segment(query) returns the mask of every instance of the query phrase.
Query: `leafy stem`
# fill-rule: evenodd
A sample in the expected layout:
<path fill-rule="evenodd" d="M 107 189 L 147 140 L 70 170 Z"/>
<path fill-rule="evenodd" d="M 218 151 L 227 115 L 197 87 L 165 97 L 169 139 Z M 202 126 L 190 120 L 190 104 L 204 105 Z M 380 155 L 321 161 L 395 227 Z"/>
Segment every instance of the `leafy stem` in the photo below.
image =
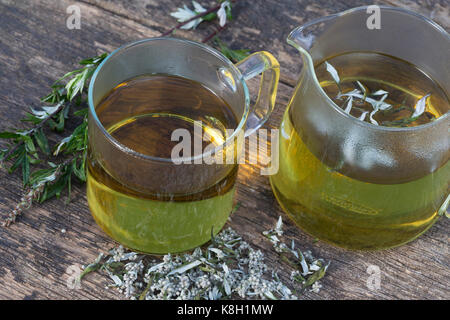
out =
<path fill-rule="evenodd" d="M 77 160 L 75 155 L 75 157 L 66 160 L 58 165 L 50 164 L 50 168 L 39 170 L 33 173 L 30 178 L 32 185 L 21 199 L 20 201 L 2 224 L 4 227 L 8 227 L 10 224 L 14 223 L 18 215 L 22 213 L 24 210 L 29 208 L 35 200 L 42 202 L 49 198 L 52 195 L 58 195 L 65 186 L 70 178 L 68 176 L 69 170 Z"/>
<path fill-rule="evenodd" d="M 172 34 L 177 30 L 183 28 L 183 27 L 187 29 L 194 28 L 202 21 L 211 21 L 215 19 L 220 15 L 222 10 L 224 10 L 226 16 L 231 20 L 231 3 L 236 3 L 238 0 L 220 0 L 218 4 L 210 9 L 206 9 L 202 7 L 197 3 L 193 1 L 194 6 L 199 7 L 200 11 L 193 11 L 189 9 L 185 6 L 184 9 L 181 8 L 177 10 L 182 12 L 173 12 L 171 15 L 177 18 L 180 23 L 166 32 L 161 35 L 164 36 L 168 36 Z M 227 2 L 229 5 L 224 8 L 224 3 Z M 200 21 L 197 23 L 192 23 L 197 20 Z M 225 26 L 221 24 L 221 27 Z"/>
<path fill-rule="evenodd" d="M 215 37 L 222 31 L 227 28 L 228 24 L 223 25 L 225 26 L 220 26 L 214 31 L 202 40 L 202 43 L 206 43 L 208 42 Z"/>
<path fill-rule="evenodd" d="M 77 100 L 77 104 L 81 103 L 82 96 L 89 80 L 100 63 L 107 57 L 106 53 L 93 58 L 83 60 L 79 63 L 84 67 L 68 73 L 51 85 L 52 91 L 40 101 L 51 104 L 43 106 L 38 110 L 32 108 L 23 121 L 30 122 L 35 125 L 27 130 L 17 130 L 0 132 L 0 138 L 10 141 L 9 147 L 0 153 L 0 160 L 3 166 L 8 161 L 12 162 L 8 172 L 12 173 L 21 167 L 23 184 L 28 190 L 3 224 L 5 226 L 9 226 L 23 210 L 29 208 L 34 200 L 42 202 L 55 196 L 59 197 L 63 189 L 68 188 L 70 200 L 71 178 L 73 174 L 81 181 L 86 181 L 85 167 L 87 152 L 87 109 L 77 111 L 73 115 L 83 117 L 82 124 L 76 128 L 72 134 L 59 142 L 53 155 L 57 156 L 61 153 L 70 154 L 70 158 L 58 165 L 48 162 L 50 167 L 30 173 L 30 165 L 41 163 L 42 154 L 47 157 L 51 156 L 51 149 L 47 138 L 44 132 L 46 126 L 55 131 L 60 132 L 64 130 L 66 120 L 69 116 L 69 109 L 73 102 Z M 62 84 L 63 80 L 68 80 L 66 85 Z"/>
<path fill-rule="evenodd" d="M 217 45 L 220 50 L 227 58 L 236 63 L 244 59 L 250 54 L 250 50 L 246 49 L 241 49 L 233 50 L 231 49 L 227 46 L 217 37 L 214 38 L 214 43 Z"/>
<path fill-rule="evenodd" d="M 17 142 L 9 151 L 2 156 L 0 160 L 2 161 L 10 159 L 13 154 L 20 148 L 24 145 L 27 140 L 27 137 L 30 137 L 34 135 L 36 140 L 44 153 L 48 153 L 47 146 L 43 139 L 43 134 L 42 129 L 46 123 L 50 121 L 53 115 L 57 114 L 63 110 L 66 106 L 62 100 L 56 106 L 55 111 L 45 117 L 38 122 L 35 122 L 36 126 L 25 132 L 17 133 L 21 136 L 15 136 L 8 132 L 4 132 L 0 133 L 0 138 L 7 139 L 15 139 Z M 39 119 L 35 117 L 37 121 Z"/>
<path fill-rule="evenodd" d="M 181 22 L 174 27 L 169 30 L 161 35 L 162 37 L 170 35 L 176 30 L 177 30 L 193 21 L 197 20 L 198 19 L 209 15 L 209 14 L 217 12 L 220 9 L 221 5 L 222 4 L 218 4 L 218 5 L 211 8 L 203 12 L 199 13 L 191 18 L 185 21 Z"/>

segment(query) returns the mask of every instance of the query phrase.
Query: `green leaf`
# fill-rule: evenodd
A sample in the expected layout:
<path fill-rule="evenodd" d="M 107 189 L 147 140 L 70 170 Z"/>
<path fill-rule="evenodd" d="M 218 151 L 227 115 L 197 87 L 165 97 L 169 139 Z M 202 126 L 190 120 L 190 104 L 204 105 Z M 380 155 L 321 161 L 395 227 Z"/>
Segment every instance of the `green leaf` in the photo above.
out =
<path fill-rule="evenodd" d="M 406 126 L 411 123 L 417 120 L 419 118 L 417 117 L 409 117 L 411 118 L 407 118 L 391 121 L 383 121 L 381 125 L 391 127 L 391 126 L 398 127 L 402 127 Z"/>
<path fill-rule="evenodd" d="M 145 300 L 146 297 L 153 283 L 153 278 L 154 277 L 150 278 L 146 287 L 140 295 L 139 298 L 139 300 Z"/>
<path fill-rule="evenodd" d="M 77 95 L 75 102 L 76 107 L 77 106 L 80 106 L 83 102 L 83 98 L 82 94 L 78 94 L 80 95 Z"/>
<path fill-rule="evenodd" d="M 72 101 L 77 94 L 83 90 L 86 78 L 88 74 L 88 69 L 84 69 L 83 71 L 77 74 L 66 84 L 66 88 L 67 94 L 69 101 Z"/>
<path fill-rule="evenodd" d="M 30 157 L 29 160 L 29 161 L 31 165 L 35 165 L 41 163 L 42 161 L 38 158 L 34 157 Z"/>
<path fill-rule="evenodd" d="M 87 82 L 91 77 L 95 71 L 96 67 L 107 57 L 106 53 L 99 56 L 87 59 L 80 61 L 80 64 L 84 66 L 83 68 L 80 68 L 67 73 L 62 77 L 57 80 L 52 86 L 53 92 L 48 95 L 41 100 L 46 101 L 54 103 L 58 101 L 61 101 L 64 95 L 64 88 L 66 91 L 66 96 L 67 100 L 72 101 L 77 95 L 82 93 L 85 87 Z M 65 86 L 61 86 L 59 83 L 68 78 L 71 78 Z"/>
<path fill-rule="evenodd" d="M 43 132 L 42 128 L 39 128 L 39 129 L 35 131 L 34 136 L 35 140 L 42 152 L 47 155 L 50 155 L 50 149 L 47 137 L 45 135 Z"/>
<path fill-rule="evenodd" d="M 70 202 L 71 198 L 72 185 L 71 184 L 72 177 L 72 173 L 71 171 L 68 175 L 67 180 L 67 186 L 68 194 L 66 202 L 67 205 Z"/>
<path fill-rule="evenodd" d="M 64 130 L 66 121 L 69 117 L 70 107 L 69 101 L 74 101 L 80 105 L 83 101 L 83 93 L 89 81 L 99 64 L 107 57 L 106 53 L 96 57 L 85 59 L 80 62 L 83 67 L 69 72 L 54 82 L 51 88 L 51 92 L 40 100 L 48 104 L 36 110 L 32 108 L 21 121 L 32 123 L 35 127 L 28 130 L 18 130 L 14 132 L 8 131 L 0 132 L 0 139 L 10 139 L 11 143 L 6 150 L 0 150 L 0 161 L 7 161 L 11 160 L 12 164 L 9 169 L 10 173 L 15 172 L 18 168 L 22 169 L 23 184 L 33 186 L 44 185 L 44 189 L 38 201 L 42 202 L 53 197 L 59 197 L 63 191 L 67 189 L 70 198 L 72 179 L 72 173 L 81 181 L 86 181 L 87 127 L 87 118 L 88 112 L 87 108 L 78 111 L 73 114 L 84 118 L 83 123 L 75 129 L 69 139 L 64 145 L 64 153 L 73 155 L 72 159 L 63 165 L 56 165 L 49 163 L 50 168 L 40 170 L 30 173 L 30 166 L 41 162 L 39 158 L 39 152 L 50 156 L 51 148 L 43 129 L 39 125 L 44 121 L 53 130 L 60 132 Z M 67 84 L 63 83 L 67 78 Z"/>
<path fill-rule="evenodd" d="M 51 168 L 38 170 L 30 174 L 30 185 L 34 186 L 48 182 L 54 181 L 55 177 L 54 176 L 58 168 L 57 167 L 53 167 Z"/>
<path fill-rule="evenodd" d="M 205 21 L 211 21 L 216 19 L 217 17 L 217 13 L 215 12 L 211 12 L 213 13 L 210 13 L 202 17 L 202 20 Z"/>
<path fill-rule="evenodd" d="M 246 58 L 250 54 L 250 50 L 246 49 L 241 49 L 237 50 L 230 50 L 230 52 L 228 54 L 233 61 L 238 62 Z"/>
<path fill-rule="evenodd" d="M 77 161 L 74 161 L 73 164 L 73 172 L 78 179 L 83 182 L 86 182 L 86 170 L 85 166 L 86 160 L 86 155 L 84 154 L 79 168 L 77 165 Z"/>
<path fill-rule="evenodd" d="M 96 69 L 92 68 L 85 68 L 84 70 L 77 74 L 66 84 L 66 88 L 67 94 L 69 101 L 71 101 L 79 94 L 81 95 L 88 81 L 92 76 Z"/>
<path fill-rule="evenodd" d="M 322 278 L 323 278 L 328 268 L 329 264 L 323 266 L 318 270 L 313 273 L 313 274 L 309 276 L 304 285 L 304 288 L 311 286 L 313 284 Z"/>
<path fill-rule="evenodd" d="M 30 176 L 30 167 L 29 156 L 25 154 L 25 155 L 23 159 L 22 167 L 23 185 L 24 186 L 28 185 Z"/>
<path fill-rule="evenodd" d="M 55 84 L 54 84 L 50 87 L 52 87 L 52 92 L 46 96 L 42 98 L 41 97 L 41 102 L 47 102 L 53 104 L 55 104 L 63 100 L 64 95 L 64 91 L 65 89 L 63 85 Z"/>
<path fill-rule="evenodd" d="M 77 116 L 86 117 L 88 114 L 88 108 L 84 108 L 84 109 L 76 111 L 75 113 L 74 111 L 74 115 Z"/>
<path fill-rule="evenodd" d="M 233 19 L 232 12 L 232 2 L 229 2 L 229 6 L 227 6 L 225 10 L 226 10 L 227 20 L 230 21 Z"/>
<path fill-rule="evenodd" d="M 92 272 L 96 271 L 101 268 L 102 264 L 98 263 L 95 263 L 88 265 L 83 271 L 80 275 L 79 278 L 80 281 L 88 274 Z"/>
<path fill-rule="evenodd" d="M 220 50 L 226 57 L 234 62 L 238 62 L 244 59 L 250 54 L 250 50 L 246 49 L 242 49 L 234 50 L 231 49 L 227 46 L 217 37 L 215 39 L 215 43 L 218 45 Z"/>
<path fill-rule="evenodd" d="M 66 105 L 61 111 L 65 119 L 68 119 L 69 117 L 70 105 Z"/>
<path fill-rule="evenodd" d="M 41 203 L 54 197 L 55 197 L 59 198 L 62 192 L 65 188 L 69 186 L 70 180 L 69 180 L 72 173 L 72 165 L 70 164 L 63 167 L 61 176 L 58 177 L 54 183 L 47 183 L 45 186 L 44 191 L 40 197 L 39 200 Z"/>
<path fill-rule="evenodd" d="M 0 132 L 0 139 L 21 139 L 22 137 L 22 135 L 17 133 L 5 131 L 4 132 Z"/>
<path fill-rule="evenodd" d="M 240 207 L 242 204 L 241 202 L 238 202 L 232 210 L 230 214 L 230 216 L 234 214 Z"/>
<path fill-rule="evenodd" d="M 15 159 L 12 165 L 9 170 L 9 173 L 13 173 L 14 172 L 20 167 L 21 167 L 24 161 L 24 159 L 26 156 L 26 150 L 24 145 L 22 145 L 7 159 L 5 160 L 14 159 Z"/>
<path fill-rule="evenodd" d="M 32 139 L 30 136 L 24 136 L 24 141 L 26 149 L 26 151 L 34 156 L 36 157 L 34 158 L 38 158 L 38 154 L 36 148 Z"/>
<path fill-rule="evenodd" d="M 85 68 L 80 68 L 67 73 L 62 77 L 55 81 L 52 87 L 54 87 L 58 86 L 58 82 L 59 83 L 63 80 L 77 74 L 81 73 L 84 69 Z"/>
<path fill-rule="evenodd" d="M 2 160 L 8 161 L 14 159 L 19 156 L 19 155 L 22 151 L 22 149 L 23 145 L 19 145 L 17 148 L 4 159 Z M 11 148 L 6 150 L 5 149 L 5 153 L 7 153 L 11 152 Z M 13 146 L 12 148 L 14 148 Z"/>
<path fill-rule="evenodd" d="M 35 125 L 36 125 L 42 122 L 44 120 L 40 118 L 39 118 L 34 115 L 30 113 L 27 113 L 25 118 L 20 120 L 20 121 L 25 122 L 30 122 Z"/>
<path fill-rule="evenodd" d="M 102 258 L 103 258 L 103 254 L 100 254 L 93 263 L 92 263 L 87 266 L 86 267 L 80 275 L 79 278 L 80 281 L 88 274 L 95 271 L 99 269 L 103 266 L 101 262 Z"/>
<path fill-rule="evenodd" d="M 50 161 L 47 162 L 49 166 L 53 168 L 57 167 L 58 166 L 54 163 Z"/>
<path fill-rule="evenodd" d="M 87 139 L 87 122 L 85 118 L 85 121 L 74 130 L 71 136 L 64 138 L 59 144 L 57 149 L 54 154 L 56 155 L 62 152 L 62 150 L 66 154 L 82 151 L 86 149 Z"/>
<path fill-rule="evenodd" d="M 92 58 L 85 59 L 79 62 L 82 65 L 97 65 L 103 61 L 108 55 L 107 53 L 104 53 L 100 55 Z"/>
<path fill-rule="evenodd" d="M 67 111 L 65 110 L 69 108 L 69 106 L 65 106 L 56 116 L 58 118 L 54 119 L 50 119 L 49 118 L 48 123 L 51 129 L 58 132 L 62 132 L 64 130 L 65 124 L 65 116 L 64 116 Z"/>

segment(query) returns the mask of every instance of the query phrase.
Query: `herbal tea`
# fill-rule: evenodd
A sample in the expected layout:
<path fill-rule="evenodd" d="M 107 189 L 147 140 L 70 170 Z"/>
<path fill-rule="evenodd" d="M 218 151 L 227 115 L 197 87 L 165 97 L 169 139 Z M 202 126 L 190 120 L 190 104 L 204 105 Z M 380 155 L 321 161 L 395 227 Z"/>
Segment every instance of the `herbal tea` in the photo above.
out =
<path fill-rule="evenodd" d="M 128 185 L 121 183 L 115 179 L 97 162 L 90 159 L 88 166 L 88 201 L 93 215 L 98 224 L 112 237 L 130 248 L 153 253 L 178 252 L 195 247 L 209 240 L 212 233 L 217 234 L 225 223 L 232 208 L 235 181 L 238 168 L 236 164 L 226 176 L 200 192 L 185 194 L 166 192 L 157 192 L 150 193 L 130 187 L 133 181 Z M 237 128 L 237 120 L 230 107 L 220 98 L 202 84 L 181 77 L 164 75 L 150 75 L 135 78 L 117 85 L 97 106 L 96 112 L 102 124 L 114 139 L 126 147 L 144 155 L 166 159 L 170 161 L 172 148 L 178 143 L 170 140 L 173 131 L 180 128 L 188 130 L 193 138 L 198 132 L 211 134 L 214 145 L 220 145 L 227 139 L 226 128 Z M 170 181 L 165 180 L 165 176 L 155 176 L 162 186 L 170 189 Z M 202 121 L 202 130 L 195 130 L 196 121 Z M 186 177 L 186 181 L 190 181 L 191 177 Z"/>
<path fill-rule="evenodd" d="M 321 86 L 330 98 L 347 113 L 359 119 L 376 125 L 394 127 L 411 127 L 431 122 L 447 112 L 450 104 L 447 96 L 440 86 L 423 72 L 412 64 L 397 58 L 372 52 L 354 52 L 336 56 L 321 63 L 315 67 L 316 73 Z"/>
<path fill-rule="evenodd" d="M 298 225 L 314 236 L 346 248 L 357 249 L 378 249 L 392 247 L 409 241 L 427 230 L 438 217 L 438 211 L 449 193 L 450 167 L 448 161 L 427 175 L 415 180 L 400 183 L 396 182 L 368 182 L 361 178 L 347 176 L 337 168 L 330 168 L 310 150 L 311 132 L 305 132 L 304 128 L 295 126 L 292 116 L 293 107 L 300 107 L 291 103 L 285 113 L 280 130 L 280 163 L 279 172 L 271 178 L 272 188 L 282 207 Z M 449 110 L 449 100 L 438 84 L 416 67 L 404 61 L 381 54 L 360 52 L 346 54 L 334 57 L 316 66 L 316 72 L 320 84 L 329 97 L 346 112 L 360 120 L 381 126 L 417 126 L 434 121 Z M 299 100 L 298 104 L 307 103 Z"/>

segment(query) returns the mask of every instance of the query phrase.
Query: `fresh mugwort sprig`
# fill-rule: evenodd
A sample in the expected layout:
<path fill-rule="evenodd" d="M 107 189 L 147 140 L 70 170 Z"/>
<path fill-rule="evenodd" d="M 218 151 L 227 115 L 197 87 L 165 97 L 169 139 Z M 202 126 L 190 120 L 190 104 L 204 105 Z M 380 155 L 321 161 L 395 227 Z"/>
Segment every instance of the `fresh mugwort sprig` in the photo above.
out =
<path fill-rule="evenodd" d="M 106 53 L 80 62 L 82 67 L 68 73 L 54 83 L 51 87 L 51 92 L 40 100 L 44 105 L 39 108 L 31 108 L 22 122 L 32 123 L 33 127 L 29 129 L 16 129 L 0 132 L 0 138 L 9 141 L 8 147 L 0 152 L 0 162 L 4 168 L 7 162 L 12 162 L 7 171 L 11 174 L 21 167 L 23 185 L 27 190 L 17 206 L 9 214 L 3 225 L 7 226 L 14 222 L 20 213 L 31 206 L 33 201 L 43 202 L 54 197 L 59 197 L 63 190 L 67 189 L 70 195 L 72 176 L 76 176 L 82 182 L 86 181 L 85 169 L 87 153 L 87 108 L 73 112 L 73 116 L 82 118 L 82 124 L 77 127 L 69 137 L 63 139 L 53 147 L 54 153 L 45 132 L 46 128 L 61 133 L 65 128 L 66 122 L 71 115 L 70 110 L 73 105 L 81 105 L 84 92 L 88 82 L 100 63 L 107 57 Z M 57 165 L 50 161 L 50 157 L 60 155 L 71 156 Z M 47 168 L 41 169 L 31 173 L 31 165 L 46 164 Z"/>

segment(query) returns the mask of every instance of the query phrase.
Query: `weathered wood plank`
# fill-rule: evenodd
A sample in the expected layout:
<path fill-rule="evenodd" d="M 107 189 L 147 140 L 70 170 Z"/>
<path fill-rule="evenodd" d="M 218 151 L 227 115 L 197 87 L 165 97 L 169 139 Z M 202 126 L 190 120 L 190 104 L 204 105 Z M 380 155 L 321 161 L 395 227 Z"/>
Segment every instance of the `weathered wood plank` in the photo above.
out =
<path fill-rule="evenodd" d="M 75 67 L 78 60 L 105 51 L 109 51 L 127 42 L 146 37 L 157 36 L 175 23 L 168 14 L 185 1 L 162 2 L 158 1 L 78 1 L 82 11 L 82 30 L 68 30 L 65 25 L 66 7 L 74 2 L 65 0 L 56 2 L 48 0 L 24 2 L 0 0 L 2 30 L 0 34 L 0 128 L 3 129 L 17 123 L 31 103 L 37 103 L 39 97 L 47 93 L 48 87 L 56 78 Z M 230 225 L 252 244 L 263 250 L 271 267 L 285 270 L 280 274 L 287 283 L 291 271 L 280 262 L 261 232 L 272 227 L 279 215 L 284 217 L 287 238 L 295 239 L 301 249 L 311 249 L 315 255 L 332 261 L 327 277 L 323 281 L 323 290 L 318 294 L 307 292 L 306 299 L 380 298 L 427 299 L 448 299 L 449 276 L 448 233 L 449 221 L 442 219 L 428 232 L 417 240 L 400 248 L 371 253 L 353 252 L 335 248 L 313 239 L 290 223 L 276 202 L 266 176 L 259 176 L 259 166 L 243 165 L 240 170 L 236 199 L 243 204 L 233 216 Z M 16 298 L 51 299 L 61 298 L 86 299 L 122 298 L 116 292 L 104 289 L 106 282 L 101 276 L 88 276 L 80 291 L 67 289 L 68 267 L 92 261 L 98 253 L 115 245 L 95 224 L 87 208 L 84 186 L 76 185 L 73 191 L 73 201 L 66 205 L 60 200 L 53 200 L 31 209 L 20 218 L 19 223 L 8 229 L 0 228 L 0 299 Z M 299 67 L 297 53 L 284 43 L 284 38 L 292 28 L 312 18 L 367 3 L 362 1 L 335 2 L 330 9 L 329 1 L 270 1 L 260 2 L 239 2 L 236 8 L 237 18 L 223 34 L 224 39 L 235 48 L 247 47 L 254 51 L 264 49 L 272 52 L 281 60 L 284 74 L 295 80 Z M 20 177 L 16 174 L 11 176 L 0 170 L 0 212 L 7 212 L 19 201 L 21 192 Z M 276 109 L 267 127 L 277 127 L 292 91 L 291 86 L 281 85 Z M 382 273 L 381 290 L 371 291 L 365 286 L 368 276 L 365 269 L 371 264 L 379 266 Z M 448 20 L 448 7 L 445 1 L 427 1 L 437 8 L 435 15 L 444 22 Z M 182 32 L 176 33 L 199 40 L 211 32 L 211 26 L 204 25 L 195 32 Z M 420 2 L 398 0 L 389 2 L 426 12 L 428 7 Z"/>
<path fill-rule="evenodd" d="M 423 0 L 419 1 L 407 0 L 353 0 L 339 1 L 317 0 L 283 1 L 274 0 L 256 1 L 247 1 L 239 0 L 235 5 L 235 20 L 231 22 L 230 27 L 221 33 L 221 37 L 228 43 L 240 48 L 247 48 L 253 51 L 266 50 L 273 53 L 280 62 L 282 70 L 282 80 L 291 85 L 295 84 L 302 65 L 299 53 L 285 42 L 290 31 L 296 27 L 317 18 L 356 7 L 374 4 L 393 6 L 397 6 L 415 11 L 433 19 L 448 31 L 450 30 L 450 7 L 447 0 Z M 178 0 L 168 2 L 135 0 L 127 1 L 114 0 L 110 1 L 94 0 L 82 0 L 130 19 L 159 31 L 166 31 L 173 23 L 173 19 L 168 14 L 187 2 Z M 211 27 L 200 25 L 196 32 L 179 31 L 177 34 L 199 40 L 203 38 L 211 31 Z M 198 1 L 205 7 L 215 6 L 215 1 Z"/>

